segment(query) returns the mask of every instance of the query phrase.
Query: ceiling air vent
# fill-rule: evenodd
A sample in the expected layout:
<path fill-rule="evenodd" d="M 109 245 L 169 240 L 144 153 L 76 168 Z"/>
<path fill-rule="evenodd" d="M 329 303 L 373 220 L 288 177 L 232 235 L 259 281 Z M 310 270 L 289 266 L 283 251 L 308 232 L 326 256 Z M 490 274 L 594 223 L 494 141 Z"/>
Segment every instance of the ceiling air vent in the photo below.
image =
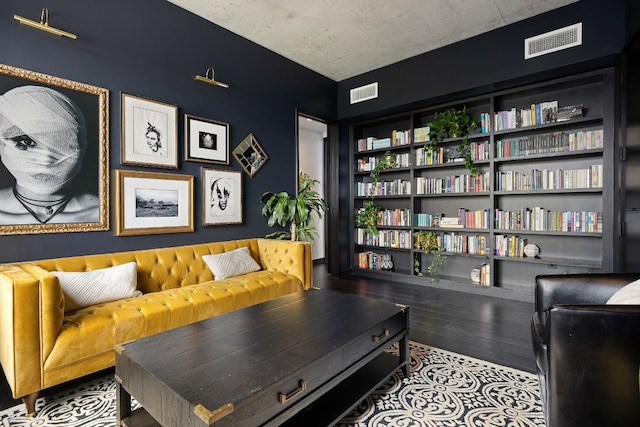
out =
<path fill-rule="evenodd" d="M 354 104 L 360 102 L 376 98 L 378 97 L 378 83 L 376 82 L 367 85 L 351 89 L 350 92 L 350 104 Z"/>
<path fill-rule="evenodd" d="M 578 23 L 573 25 L 552 31 L 525 39 L 525 59 L 528 59 L 564 49 L 574 47 L 582 44 L 582 23 Z"/>

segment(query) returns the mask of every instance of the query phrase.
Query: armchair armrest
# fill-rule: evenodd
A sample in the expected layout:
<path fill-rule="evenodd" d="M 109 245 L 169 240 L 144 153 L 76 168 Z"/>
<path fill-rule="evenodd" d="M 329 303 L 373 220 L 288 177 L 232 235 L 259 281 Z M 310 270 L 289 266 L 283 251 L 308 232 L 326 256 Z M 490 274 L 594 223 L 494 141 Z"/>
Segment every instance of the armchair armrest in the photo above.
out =
<path fill-rule="evenodd" d="M 631 282 L 640 278 L 640 273 L 598 273 L 593 274 L 547 275 L 540 275 L 536 277 L 535 292 L 535 312 L 542 312 L 555 305 L 563 304 L 567 305 L 590 304 L 605 304 L 610 297 L 618 290 Z"/>

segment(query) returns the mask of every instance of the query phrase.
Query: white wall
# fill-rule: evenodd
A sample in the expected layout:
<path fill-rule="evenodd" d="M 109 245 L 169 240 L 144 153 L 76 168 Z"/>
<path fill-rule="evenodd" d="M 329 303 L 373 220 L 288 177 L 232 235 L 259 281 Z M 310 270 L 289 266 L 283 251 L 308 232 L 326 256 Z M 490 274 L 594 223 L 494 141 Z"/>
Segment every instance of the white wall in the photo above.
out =
<path fill-rule="evenodd" d="M 299 128 L 298 153 L 299 171 L 306 173 L 312 178 L 320 182 L 314 189 L 320 194 L 324 196 L 325 192 L 324 172 L 325 170 L 324 147 L 324 138 L 327 132 L 326 125 L 316 121 L 309 122 L 307 118 L 299 117 Z M 325 258 L 325 216 L 320 221 L 315 217 L 314 224 L 320 236 L 312 243 L 312 255 L 314 260 Z"/>

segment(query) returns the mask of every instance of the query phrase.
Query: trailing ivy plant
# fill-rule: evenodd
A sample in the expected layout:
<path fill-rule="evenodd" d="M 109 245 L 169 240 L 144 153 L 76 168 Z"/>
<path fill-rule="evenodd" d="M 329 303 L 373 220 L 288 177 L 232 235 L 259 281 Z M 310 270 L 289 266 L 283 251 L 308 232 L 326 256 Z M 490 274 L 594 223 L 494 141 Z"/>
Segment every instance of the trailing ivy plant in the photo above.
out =
<path fill-rule="evenodd" d="M 466 109 L 466 105 L 462 109 L 450 108 L 435 114 L 433 121 L 427 124 L 430 129 L 430 141 L 426 146 L 431 150 L 436 149 L 436 146 L 445 138 L 463 138 L 457 150 L 465 158 L 465 166 L 472 175 L 477 175 L 479 171 L 478 167 L 473 162 L 471 148 L 471 144 L 468 137 L 471 130 L 477 128 L 478 124 L 478 120 L 468 115 Z"/>
<path fill-rule="evenodd" d="M 432 284 L 438 280 L 438 269 L 443 266 L 446 260 L 446 256 L 443 254 L 444 248 L 439 245 L 438 239 L 439 235 L 433 231 L 428 231 L 422 230 L 414 233 L 414 248 L 432 256 L 432 262 L 427 266 L 427 270 L 431 277 Z M 420 269 L 421 264 L 419 259 L 417 257 L 414 261 L 414 270 L 419 276 L 423 275 Z"/>
<path fill-rule="evenodd" d="M 265 237 L 279 239 L 290 239 L 294 241 L 306 239 L 312 241 L 318 237 L 318 232 L 312 224 L 312 215 L 315 211 L 320 219 L 327 208 L 326 203 L 314 188 L 319 181 L 310 178 L 308 174 L 301 172 L 299 176 L 298 191 L 296 195 L 290 195 L 286 192 L 275 193 L 271 192 L 266 192 L 262 195 L 260 200 L 263 206 L 261 211 L 263 215 L 268 217 L 268 226 L 281 225 L 289 230 L 279 230 L 269 234 Z"/>
<path fill-rule="evenodd" d="M 371 234 L 376 234 L 377 232 L 378 213 L 382 210 L 381 206 L 375 204 L 374 200 L 376 196 L 376 188 L 379 181 L 379 175 L 382 170 L 393 168 L 396 166 L 397 158 L 397 154 L 389 151 L 386 151 L 378 160 L 370 173 L 370 175 L 373 180 L 372 185 L 367 196 L 370 199 L 355 213 L 355 222 L 357 227 L 366 228 L 367 232 Z"/>

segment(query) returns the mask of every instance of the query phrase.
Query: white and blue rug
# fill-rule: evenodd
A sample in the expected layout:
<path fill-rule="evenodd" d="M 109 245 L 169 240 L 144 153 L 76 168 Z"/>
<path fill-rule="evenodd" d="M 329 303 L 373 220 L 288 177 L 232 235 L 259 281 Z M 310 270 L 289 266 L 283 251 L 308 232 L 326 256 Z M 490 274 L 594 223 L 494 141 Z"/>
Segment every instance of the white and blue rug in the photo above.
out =
<path fill-rule="evenodd" d="M 411 342 L 411 377 L 405 380 L 399 372 L 358 406 L 355 410 L 339 423 L 337 427 L 447 427 L 460 426 L 533 427 L 544 426 L 544 419 L 539 394 L 537 379 L 535 375 L 424 345 Z M 0 412 L 0 427 L 116 427 L 116 386 L 112 376 L 105 376 L 57 396 L 39 399 L 37 405 L 38 415 L 27 419 L 23 404 Z"/>

